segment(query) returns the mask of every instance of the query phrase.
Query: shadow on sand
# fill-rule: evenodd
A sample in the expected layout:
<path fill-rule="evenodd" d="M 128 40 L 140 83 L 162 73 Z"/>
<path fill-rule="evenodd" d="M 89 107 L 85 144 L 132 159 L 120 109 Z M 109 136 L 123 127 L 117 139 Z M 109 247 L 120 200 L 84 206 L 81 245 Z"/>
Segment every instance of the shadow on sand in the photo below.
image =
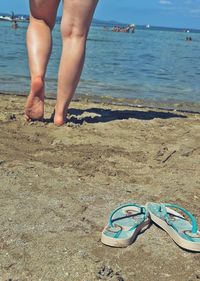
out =
<path fill-rule="evenodd" d="M 72 123 L 82 125 L 80 124 L 87 123 L 106 123 L 111 121 L 120 120 L 136 119 L 141 120 L 152 120 L 156 118 L 162 119 L 179 118 L 188 118 L 185 115 L 176 113 L 160 111 L 156 110 L 156 111 L 151 110 L 147 111 L 127 110 L 115 110 L 98 108 L 94 108 L 84 109 L 84 110 L 72 108 L 68 110 L 69 117 L 68 115 L 67 121 Z M 52 123 L 53 121 L 55 112 L 53 112 L 50 118 L 44 119 L 43 121 L 48 123 Z"/>
<path fill-rule="evenodd" d="M 110 109 L 92 108 L 84 110 L 70 108 L 68 112 L 69 112 L 70 117 L 69 115 L 68 121 L 77 124 L 82 124 L 83 122 L 90 123 L 105 123 L 116 120 L 138 119 L 139 120 L 151 120 L 157 118 L 163 119 L 178 118 L 188 118 L 185 116 L 177 113 L 158 111 L 152 111 L 154 110 L 147 111 L 125 110 L 112 110 Z M 82 114 L 86 114 L 88 113 L 92 115 L 93 116 L 81 116 Z"/>

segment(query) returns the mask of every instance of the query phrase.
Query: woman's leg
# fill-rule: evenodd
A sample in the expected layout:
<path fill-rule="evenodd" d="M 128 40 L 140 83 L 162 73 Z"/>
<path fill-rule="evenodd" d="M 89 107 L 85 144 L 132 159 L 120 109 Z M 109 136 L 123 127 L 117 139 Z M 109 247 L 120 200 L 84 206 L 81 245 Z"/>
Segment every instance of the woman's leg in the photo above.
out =
<path fill-rule="evenodd" d="M 43 118 L 44 112 L 44 80 L 46 69 L 50 55 L 52 47 L 52 41 L 51 32 L 54 26 L 56 18 L 57 11 L 60 1 L 61 0 L 30 0 L 30 23 L 27 32 L 27 44 L 31 81 L 30 92 L 25 108 L 25 115 L 26 119 L 39 120 Z"/>
<path fill-rule="evenodd" d="M 62 125 L 65 123 L 66 113 L 67 109 L 72 98 L 80 78 L 84 62 L 85 52 L 85 48 L 88 31 L 90 26 L 94 11 L 99 0 L 63 0 L 63 15 L 61 25 L 61 31 L 63 46 L 59 70 L 58 77 L 58 85 L 57 100 L 55 110 L 54 123 L 57 125 Z"/>

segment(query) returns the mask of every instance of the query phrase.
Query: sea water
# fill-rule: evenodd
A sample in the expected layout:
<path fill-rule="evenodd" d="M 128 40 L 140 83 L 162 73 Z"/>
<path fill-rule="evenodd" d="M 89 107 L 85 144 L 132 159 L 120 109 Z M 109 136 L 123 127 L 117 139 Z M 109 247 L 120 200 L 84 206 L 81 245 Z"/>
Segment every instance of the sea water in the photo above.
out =
<path fill-rule="evenodd" d="M 116 98 L 145 100 L 146 104 L 149 101 L 167 103 L 193 103 L 200 106 L 200 33 L 188 33 L 177 31 L 165 30 L 161 28 L 156 30 L 148 29 L 136 29 L 135 33 L 113 33 L 110 28 L 106 29 L 102 26 L 97 26 L 93 25 L 90 30 L 87 42 L 87 51 L 85 64 L 82 76 L 76 93 L 93 96 L 107 96 Z M 0 22 L 0 92 L 7 93 L 24 94 L 29 91 L 29 78 L 28 61 L 25 41 L 26 37 L 27 24 L 23 23 L 19 24 L 19 29 L 13 30 L 9 22 Z M 61 41 L 59 28 L 59 24 L 56 24 L 53 34 L 54 45 L 46 76 L 46 89 L 47 95 L 56 97 L 57 79 L 57 75 L 61 50 Z M 192 41 L 186 40 L 187 36 L 192 37 Z"/>

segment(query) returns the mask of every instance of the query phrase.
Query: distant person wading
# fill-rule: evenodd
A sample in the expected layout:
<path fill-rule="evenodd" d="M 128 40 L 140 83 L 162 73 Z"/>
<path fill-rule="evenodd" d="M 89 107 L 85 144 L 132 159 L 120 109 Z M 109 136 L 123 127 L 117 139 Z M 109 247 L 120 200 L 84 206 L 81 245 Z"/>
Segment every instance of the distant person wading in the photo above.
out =
<path fill-rule="evenodd" d="M 84 63 L 86 42 L 88 33 L 92 19 L 98 0 L 63 0 L 63 12 L 61 24 L 62 50 L 58 75 L 57 101 L 55 107 L 54 124 L 59 126 L 64 124 L 66 120 L 66 115 L 68 107 L 78 85 Z M 55 24 L 58 6 L 59 6 L 60 0 L 30 0 L 30 22 L 27 33 L 27 45 L 29 61 L 29 65 L 31 78 L 30 93 L 27 100 L 25 108 L 25 116 L 27 120 L 43 120 L 44 114 L 45 80 L 45 75 L 52 48 L 52 31 Z"/>
<path fill-rule="evenodd" d="M 12 24 L 12 28 L 15 29 L 19 28 L 18 27 L 17 21 L 14 21 Z"/>

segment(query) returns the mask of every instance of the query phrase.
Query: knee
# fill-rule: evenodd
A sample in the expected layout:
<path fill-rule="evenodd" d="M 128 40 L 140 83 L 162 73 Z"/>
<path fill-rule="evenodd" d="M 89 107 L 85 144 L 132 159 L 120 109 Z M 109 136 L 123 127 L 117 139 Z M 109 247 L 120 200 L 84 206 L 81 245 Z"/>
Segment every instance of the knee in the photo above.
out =
<path fill-rule="evenodd" d="M 30 18 L 30 25 L 38 25 L 36 24 L 46 26 L 52 31 L 54 27 L 55 23 L 55 21 L 50 21 L 47 17 L 47 19 L 43 17 L 44 18 L 40 17 L 36 17 L 32 16 Z"/>
<path fill-rule="evenodd" d="M 63 40 L 66 39 L 75 39 L 83 41 L 86 41 L 88 32 L 88 30 L 84 28 L 79 27 L 74 25 L 68 26 L 67 27 L 62 25 L 61 23 L 61 35 Z"/>

